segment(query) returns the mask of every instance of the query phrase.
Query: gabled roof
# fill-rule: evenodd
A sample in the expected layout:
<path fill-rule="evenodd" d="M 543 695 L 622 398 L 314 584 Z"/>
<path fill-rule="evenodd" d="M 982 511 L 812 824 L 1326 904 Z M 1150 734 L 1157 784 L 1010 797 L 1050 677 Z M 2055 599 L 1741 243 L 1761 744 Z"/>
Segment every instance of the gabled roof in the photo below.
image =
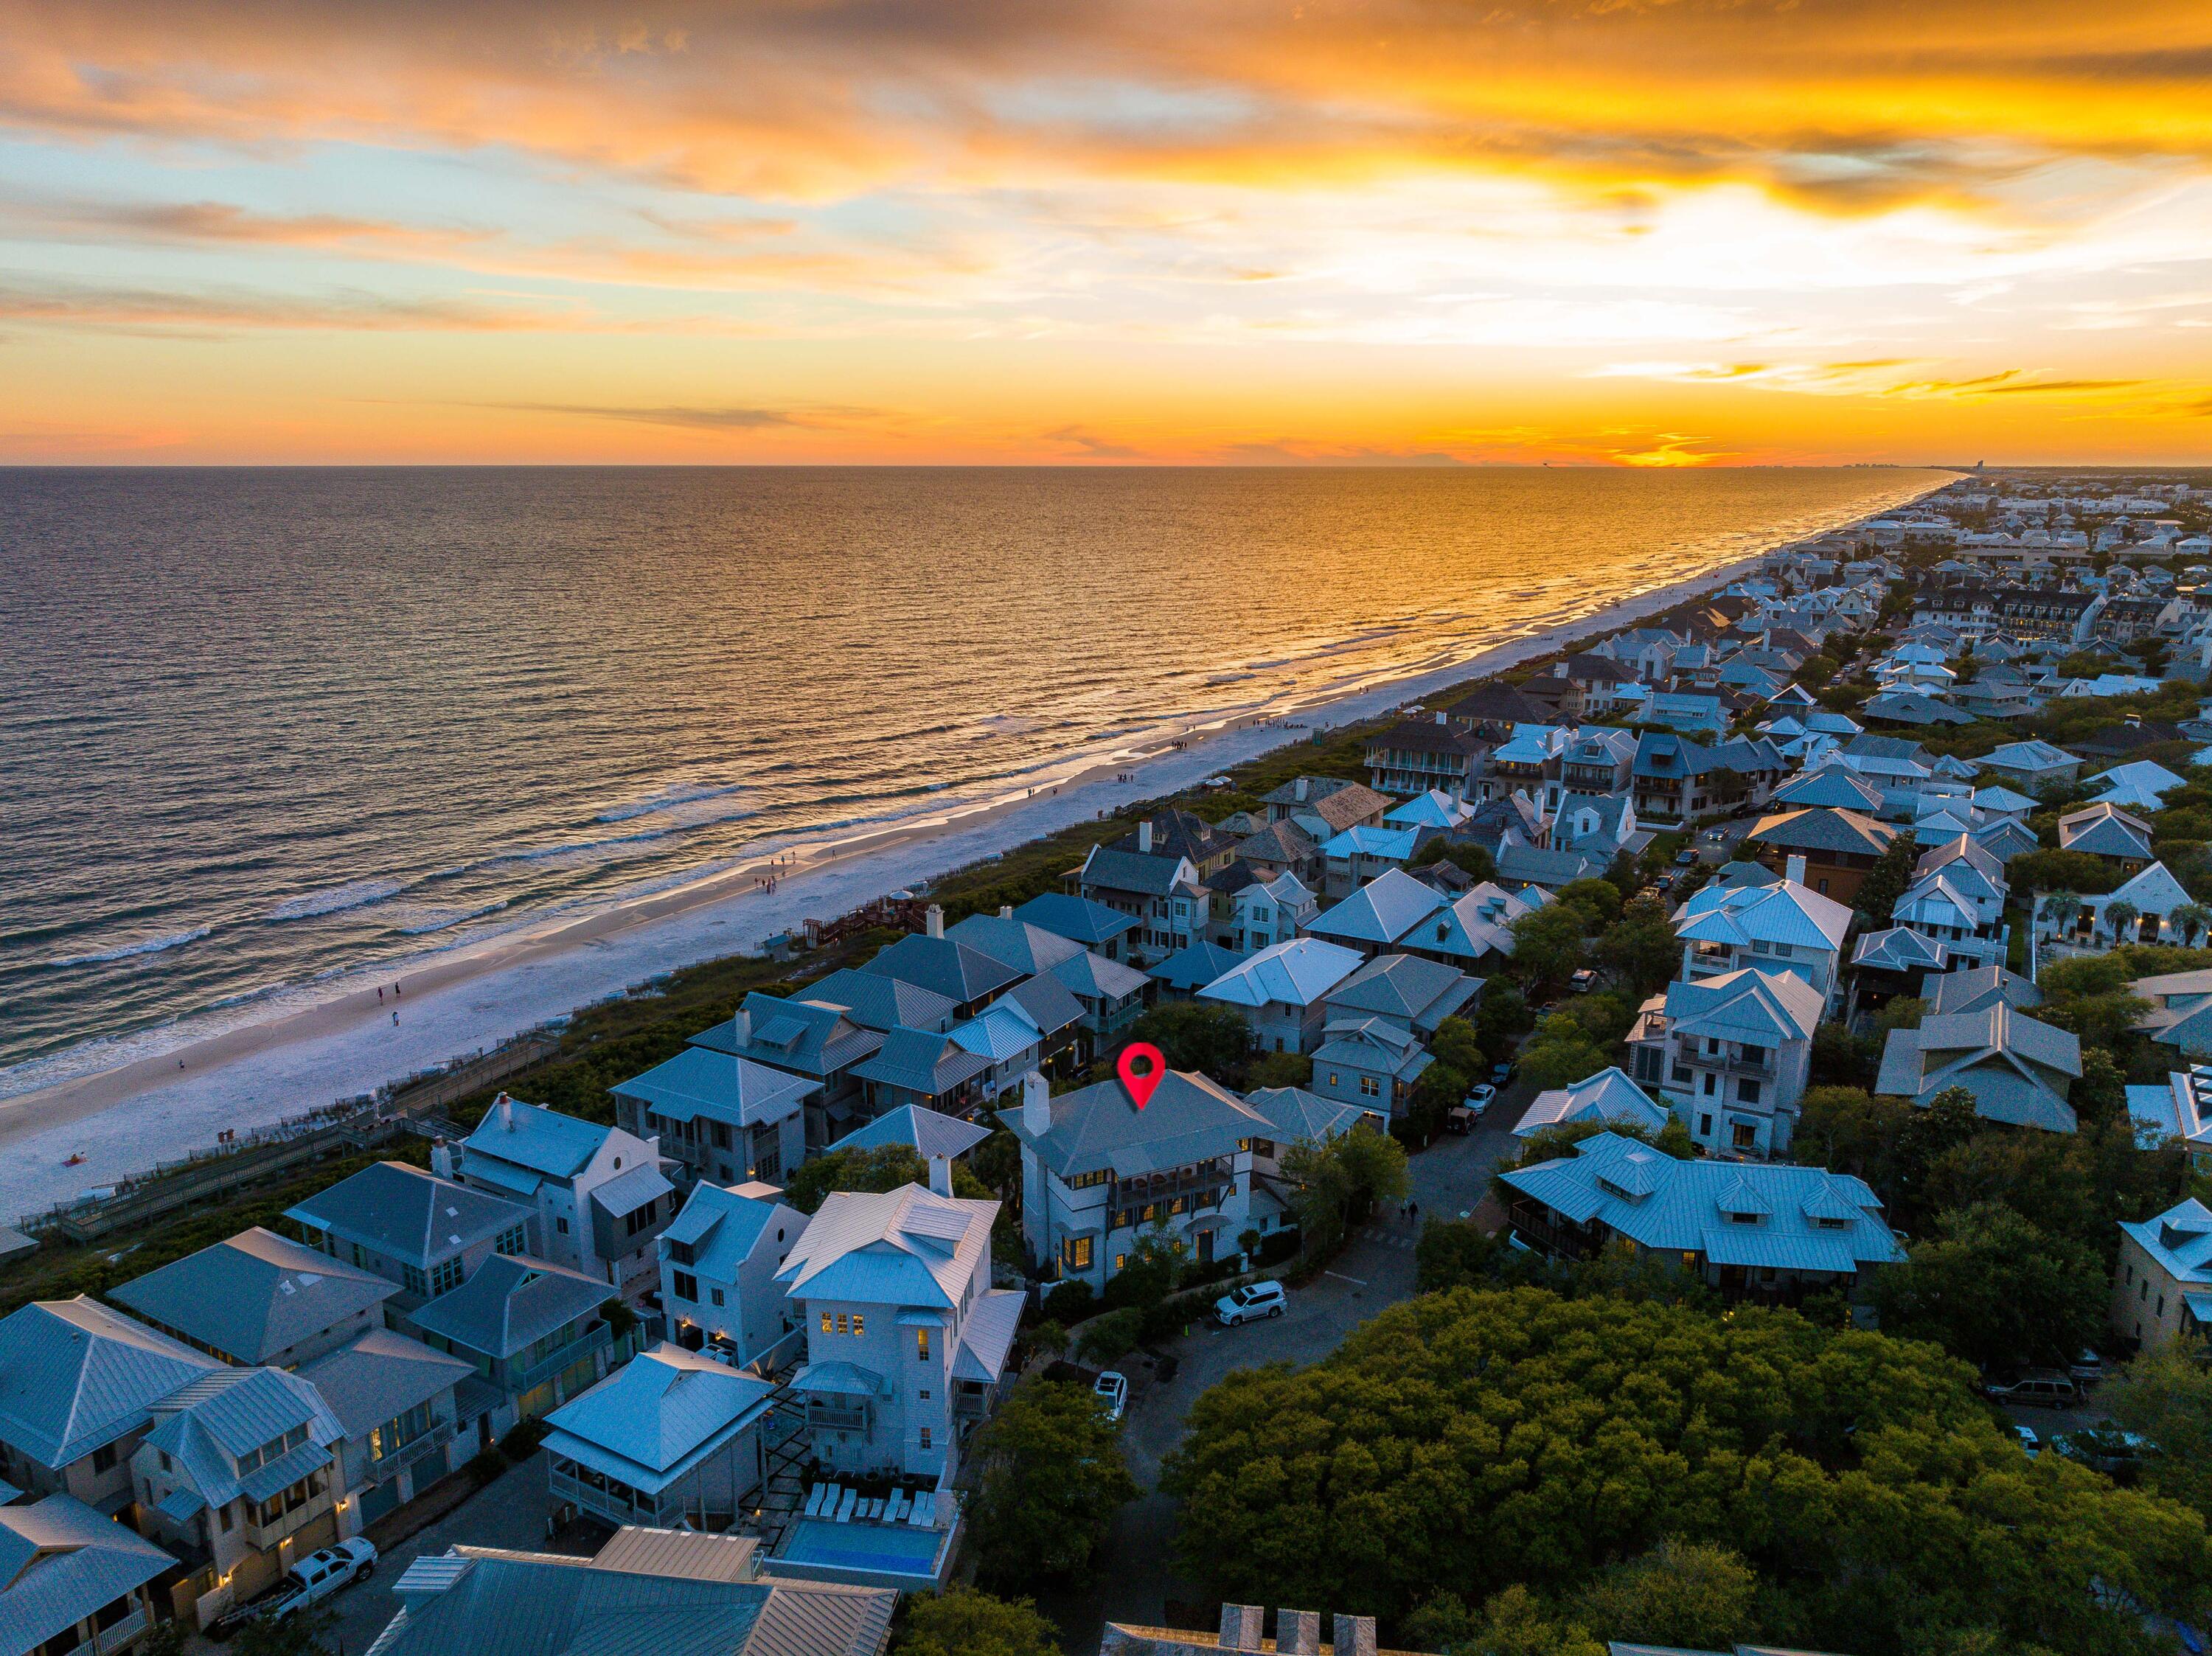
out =
<path fill-rule="evenodd" d="M 353 1317 L 373 1311 L 397 1291 L 391 1282 L 258 1227 L 204 1248 L 110 1290 L 111 1297 L 144 1317 L 246 1365 L 260 1363 Z"/>
<path fill-rule="evenodd" d="M 162 1401 L 155 1411 L 157 1422 L 144 1441 L 179 1466 L 190 1489 L 208 1507 L 219 1507 L 243 1495 L 252 1500 L 266 1500 L 332 1461 L 331 1447 L 342 1441 L 345 1431 L 313 1384 L 291 1372 L 264 1368 L 217 1369 L 191 1382 Z M 306 1436 L 297 1446 L 240 1475 L 238 1459 L 302 1427 Z"/>
<path fill-rule="evenodd" d="M 0 1438 L 47 1468 L 59 1470 L 143 1423 L 149 1405 L 199 1375 L 222 1367 L 215 1360 L 83 1295 L 70 1300 L 32 1302 L 0 1320 Z"/>
<path fill-rule="evenodd" d="M 1411 858 L 1419 844 L 1422 830 L 1413 827 L 1397 828 L 1361 824 L 1333 834 L 1321 847 L 1324 856 L 1338 859 L 1364 857 L 1402 863 Z"/>
<path fill-rule="evenodd" d="M 1759 818 L 1747 838 L 1790 851 L 1881 857 L 1896 835 L 1896 829 L 1852 810 L 1811 807 Z"/>
<path fill-rule="evenodd" d="M 1170 988 L 1191 993 L 1234 968 L 1243 957 L 1202 937 L 1175 952 L 1149 969 L 1148 977 Z"/>
<path fill-rule="evenodd" d="M 1602 876 L 1608 862 L 1574 849 L 1542 849 L 1528 845 L 1510 845 L 1501 849 L 1496 859 L 1500 875 L 1504 879 L 1554 889 L 1560 889 L 1578 880 Z"/>
<path fill-rule="evenodd" d="M 1123 962 L 1110 960 L 1094 952 L 1085 951 L 1052 967 L 1048 975 L 1077 995 L 1117 1000 L 1141 991 L 1150 980 L 1145 973 Z"/>
<path fill-rule="evenodd" d="M 1455 1015 L 1480 992 L 1482 982 L 1445 965 L 1406 955 L 1388 955 L 1376 957 L 1331 990 L 1326 999 L 1332 1017 L 1340 1013 L 1374 1015 L 1399 1019 L 1426 1032 L 1432 1032 L 1443 1018 Z"/>
<path fill-rule="evenodd" d="M 1514 1131 L 1516 1137 L 1527 1138 L 1549 1127 L 1593 1119 L 1632 1125 L 1655 1135 L 1664 1127 L 1671 1113 L 1615 1065 L 1572 1086 L 1540 1092 L 1531 1101 Z"/>
<path fill-rule="evenodd" d="M 2110 804 L 2100 802 L 2060 816 L 2057 824 L 2061 849 L 2125 859 L 2147 859 L 2151 857 L 2153 832 L 2149 824 Z"/>
<path fill-rule="evenodd" d="M 2007 863 L 2013 858 L 2038 848 L 2039 844 L 2033 831 L 2016 818 L 2007 817 L 1989 822 L 1972 831 L 1972 838 L 1977 844 Z"/>
<path fill-rule="evenodd" d="M 2036 1021 L 2000 999 L 1971 1013 L 1929 1016 L 1918 1028 L 1892 1030 L 1885 1048 L 1875 1090 L 1924 1103 L 1951 1086 L 1962 1086 L 1976 1096 L 1978 1113 L 1992 1119 L 2070 1133 L 2075 1127 L 2075 1113 L 2062 1089 L 2081 1074 L 2079 1041 L 2073 1034 Z"/>
<path fill-rule="evenodd" d="M 2146 1250 L 2168 1274 L 2185 1284 L 2212 1286 L 2212 1210 L 2192 1196 L 2153 1218 L 2137 1222 L 2121 1222 L 2120 1228 Z"/>
<path fill-rule="evenodd" d="M 611 1129 L 538 1106 L 509 1100 L 489 1110 L 464 1143 L 464 1168 L 470 1155 L 489 1156 L 556 1180 L 568 1180 L 585 1168 L 605 1142 Z"/>
<path fill-rule="evenodd" d="M 1001 1204 L 994 1201 L 943 1198 L 914 1184 L 887 1193 L 832 1192 L 806 1225 L 775 1277 L 791 1298 L 947 1308 L 958 1306 L 980 1256 L 988 1256 L 991 1226 Z"/>
<path fill-rule="evenodd" d="M 1444 903 L 1441 894 L 1403 870 L 1392 869 L 1320 914 L 1305 928 L 1311 936 L 1345 939 L 1365 944 L 1386 944 L 1395 941 Z"/>
<path fill-rule="evenodd" d="M 1710 885 L 1694 894 L 1675 912 L 1676 935 L 1686 940 L 1736 943 L 1761 940 L 1818 949 L 1840 949 L 1851 922 L 1852 911 L 1844 905 L 1787 880 L 1766 885 L 1747 887 Z"/>
<path fill-rule="evenodd" d="M 449 1180 L 404 1163 L 382 1161 L 296 1203 L 283 1216 L 310 1228 L 325 1231 L 425 1268 L 528 1222 L 532 1210 L 512 1201 Z"/>
<path fill-rule="evenodd" d="M 805 1216 L 768 1193 L 769 1186 L 726 1187 L 702 1180 L 694 1188 L 678 1215 L 661 1234 L 671 1242 L 690 1247 L 696 1270 L 708 1277 L 726 1281 L 736 1280 L 741 1267 L 771 1229 L 785 1232 L 775 1246 L 787 1247 L 805 1224 Z M 852 1145 L 848 1138 L 830 1148 L 873 1148 Z M 941 1117 L 951 1126 L 965 1128 L 965 1125 Z"/>
<path fill-rule="evenodd" d="M 1435 1061 L 1411 1033 L 1381 1018 L 1331 1019 L 1325 1027 L 1323 1041 L 1312 1055 L 1316 1067 L 1340 1065 L 1357 1070 L 1377 1071 L 1392 1075 L 1399 1082 L 1411 1083 Z"/>
<path fill-rule="evenodd" d="M 1304 863 L 1317 852 L 1317 843 L 1293 822 L 1286 821 L 1267 826 L 1241 841 L 1237 854 L 1247 861 L 1288 865 Z"/>
<path fill-rule="evenodd" d="M 820 1078 L 848 1067 L 878 1050 L 884 1036 L 850 1018 L 842 1005 L 805 997 L 787 998 L 756 991 L 748 993 L 737 1016 L 690 1037 L 690 1045 L 751 1059 L 778 1069 Z"/>
<path fill-rule="evenodd" d="M 865 972 L 917 984 L 957 1003 L 967 1004 L 982 1000 L 1025 975 L 1024 970 L 950 937 L 933 937 L 924 934 L 908 934 L 878 953 L 860 969 Z"/>
<path fill-rule="evenodd" d="M 1547 710 L 1514 686 L 1498 680 L 1483 684 L 1446 707 L 1447 713 L 1462 723 L 1498 725 L 1543 721 L 1547 716 Z"/>
<path fill-rule="evenodd" d="M 1107 906 L 1070 894 L 1042 894 L 1016 907 L 1014 918 L 1094 949 L 1138 926 L 1138 919 Z"/>
<path fill-rule="evenodd" d="M 820 1093 L 820 1082 L 701 1046 L 688 1046 L 651 1070 L 608 1088 L 612 1095 L 633 1100 L 662 1118 L 682 1123 L 702 1118 L 749 1128 L 762 1123 L 779 1121 L 799 1110 L 806 1099 Z"/>
<path fill-rule="evenodd" d="M 988 1128 L 933 1110 L 906 1104 L 889 1112 L 828 1146 L 828 1154 L 847 1149 L 872 1149 L 893 1145 L 912 1148 L 926 1160 L 936 1157 L 953 1158 L 965 1154 L 990 1136 Z"/>
<path fill-rule="evenodd" d="M 1880 810 L 1883 802 L 1881 792 L 1844 765 L 1832 762 L 1790 779 L 1773 792 L 1774 804 L 1802 808 L 1826 807 L 1863 812 Z"/>
<path fill-rule="evenodd" d="M 2154 809 L 2164 794 L 2185 785 L 2185 779 L 2154 761 L 2137 761 L 2112 767 L 2086 779 L 2086 785 L 2100 795 L 2124 803 L 2130 798 L 2142 803 L 2142 808 Z"/>
<path fill-rule="evenodd" d="M 1266 1133 L 1269 1122 L 1258 1110 L 1202 1075 L 1170 1070 L 1162 1077 L 1145 1109 L 1136 1110 L 1118 1081 L 1105 1081 L 1050 1099 L 1050 1127 L 1042 1135 L 1032 1134 L 1024 1124 L 1020 1108 L 1000 1111 L 998 1118 L 1030 1148 L 1043 1165 L 1063 1179 L 1109 1168 L 1125 1179 L 1236 1153 L 1238 1141 Z"/>
<path fill-rule="evenodd" d="M 1245 1096 L 1244 1103 L 1264 1119 L 1273 1130 L 1269 1136 L 1275 1143 L 1285 1144 L 1303 1141 L 1322 1142 L 1349 1131 L 1362 1119 L 1377 1113 L 1354 1105 L 1328 1099 L 1303 1088 L 1287 1087 L 1257 1089 Z"/>
<path fill-rule="evenodd" d="M 2163 915 L 2191 901 L 2187 891 L 2161 862 L 2154 862 L 2127 880 L 2110 895 L 2084 899 L 2085 902 L 2101 910 L 2116 902 L 2129 902 L 2141 913 Z"/>
<path fill-rule="evenodd" d="M 1314 1005 L 1359 968 L 1363 958 L 1358 951 L 1315 937 L 1304 937 L 1273 945 L 1251 955 L 1198 992 L 1199 998 L 1255 1009 L 1275 1003 L 1300 1007 Z"/>
<path fill-rule="evenodd" d="M 2040 1004 L 2045 997 L 2033 983 L 1995 964 L 1942 974 L 1923 980 L 1921 993 L 1933 1016 L 1977 1012 L 2001 1000 L 2017 1009 L 2028 1010 Z"/>
<path fill-rule="evenodd" d="M 1140 853 L 1095 846 L 1086 857 L 1079 875 L 1083 883 L 1151 896 L 1164 896 L 1172 893 L 1181 883 L 1195 878 L 1194 867 L 1182 857 Z"/>
<path fill-rule="evenodd" d="M 948 1034 L 896 1028 L 887 1034 L 876 1054 L 850 1071 L 860 1079 L 901 1088 L 931 1097 L 947 1094 L 991 1067 L 992 1059 L 968 1050 Z"/>
<path fill-rule="evenodd" d="M 809 1002 L 841 1008 L 854 1025 L 880 1033 L 899 1026 L 925 1028 L 947 1027 L 954 1021 L 957 1002 L 923 986 L 891 976 L 848 968 L 840 969 L 805 986 L 802 992 Z"/>
<path fill-rule="evenodd" d="M 349 1438 L 359 1437 L 449 1390 L 476 1372 L 474 1365 L 387 1329 L 377 1328 L 364 1333 L 346 1345 L 300 1367 L 299 1376 L 313 1386 Z"/>
<path fill-rule="evenodd" d="M 950 1030 L 947 1037 L 962 1050 L 1000 1065 L 1038 1046 L 1044 1034 L 1036 1021 L 1009 997 Z"/>
<path fill-rule="evenodd" d="M 636 1487 L 658 1493 L 718 1450 L 741 1429 L 768 1414 L 776 1385 L 666 1342 L 619 1367 L 585 1392 L 546 1416 L 548 1450 Z"/>
<path fill-rule="evenodd" d="M 1082 950 L 1080 944 L 1035 924 L 1009 916 L 978 913 L 968 917 L 946 930 L 947 938 L 976 949 L 1024 974 L 1034 975 Z"/>
<path fill-rule="evenodd" d="M 1948 959 L 1942 946 L 1906 926 L 1899 925 L 1860 935 L 1853 949 L 1853 966 L 1897 972 L 1942 973 Z"/>
<path fill-rule="evenodd" d="M 1747 968 L 1698 980 L 1674 982 L 1666 992 L 1665 1010 L 1670 1026 L 1678 1032 L 1771 1046 L 1812 1038 L 1824 1008 L 1824 996 L 1804 979 L 1788 972 L 1766 973 Z"/>
<path fill-rule="evenodd" d="M 1702 1253 L 1711 1263 L 1848 1274 L 1864 1265 L 1901 1261 L 1905 1251 L 1881 1217 L 1881 1202 L 1862 1180 L 1816 1168 L 1776 1163 L 1732 1163 L 1711 1160 L 1680 1161 L 1615 1133 L 1602 1132 L 1581 1142 L 1574 1154 L 1500 1175 L 1504 1182 L 1577 1222 L 1595 1222 L 1650 1249 Z M 1730 1214 L 1756 1215 L 1756 1222 L 1736 1223 Z"/>
<path fill-rule="evenodd" d="M 597 1311 L 616 1291 L 608 1284 L 549 1261 L 522 1256 L 495 1255 L 486 1259 L 461 1285 L 412 1312 L 411 1319 L 422 1331 L 441 1335 L 471 1350 L 498 1357 L 514 1356 L 537 1340 Z"/>
<path fill-rule="evenodd" d="M 173 1568 L 178 1561 L 122 1524 L 70 1495 L 57 1493 L 31 1504 L 0 1507 L 0 1649 L 24 1656 Z"/>

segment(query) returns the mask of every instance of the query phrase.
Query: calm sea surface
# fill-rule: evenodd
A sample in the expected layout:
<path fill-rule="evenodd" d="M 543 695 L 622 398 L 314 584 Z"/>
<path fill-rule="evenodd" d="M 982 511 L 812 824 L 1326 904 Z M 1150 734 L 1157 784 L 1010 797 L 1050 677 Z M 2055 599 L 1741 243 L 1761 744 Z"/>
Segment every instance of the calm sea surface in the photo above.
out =
<path fill-rule="evenodd" d="M 1939 479 L 1899 471 L 413 470 L 0 471 L 0 1095 L 23 1090 L 209 1023 L 260 1015 L 319 980 L 692 877 L 750 856 L 1043 781 L 1196 713 L 1254 712 L 1435 664 L 1915 494 Z"/>

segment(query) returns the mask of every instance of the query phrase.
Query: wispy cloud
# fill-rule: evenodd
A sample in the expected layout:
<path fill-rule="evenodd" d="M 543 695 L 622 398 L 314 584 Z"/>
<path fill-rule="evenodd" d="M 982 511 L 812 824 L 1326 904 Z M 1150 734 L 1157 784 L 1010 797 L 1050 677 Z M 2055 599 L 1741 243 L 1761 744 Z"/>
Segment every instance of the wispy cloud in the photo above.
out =
<path fill-rule="evenodd" d="M 1067 425 L 1041 434 L 1042 440 L 1063 448 L 1081 458 L 1132 460 L 1146 458 L 1145 451 L 1132 446 L 1109 440 L 1079 425 Z"/>
<path fill-rule="evenodd" d="M 474 405 L 520 412 L 624 422 L 708 432 L 759 432 L 782 429 L 823 430 L 879 421 L 886 416 L 878 409 L 813 406 L 781 408 L 742 405 L 688 405 L 642 406 L 514 402 Z"/>

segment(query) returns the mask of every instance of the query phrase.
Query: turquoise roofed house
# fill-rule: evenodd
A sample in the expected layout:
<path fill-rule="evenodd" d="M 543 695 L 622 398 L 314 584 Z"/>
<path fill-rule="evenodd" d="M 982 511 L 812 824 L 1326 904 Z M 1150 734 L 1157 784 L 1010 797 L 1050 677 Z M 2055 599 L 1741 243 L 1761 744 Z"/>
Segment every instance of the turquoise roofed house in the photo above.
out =
<path fill-rule="evenodd" d="M 493 1395 L 481 1382 L 472 1364 L 391 1330 L 377 1328 L 301 1367 L 300 1376 L 313 1386 L 344 1431 L 337 1455 L 343 1488 L 358 1492 L 360 1524 L 367 1526 L 427 1489 L 475 1454 L 480 1447 L 479 1420 Z"/>
<path fill-rule="evenodd" d="M 1067 938 L 1109 960 L 1122 960 L 1126 937 L 1139 924 L 1134 915 L 1069 894 L 1051 893 L 1034 898 L 1015 908 L 1013 918 Z"/>
<path fill-rule="evenodd" d="M 1417 827 L 1359 826 L 1342 831 L 1322 844 L 1325 882 L 1322 896 L 1331 902 L 1340 901 L 1394 869 L 1402 870 L 1432 830 Z"/>
<path fill-rule="evenodd" d="M 738 1366 L 760 1365 L 763 1371 L 786 1367 L 793 1346 L 796 1319 L 775 1277 L 807 1222 L 805 1216 L 783 1202 L 776 1187 L 757 1182 L 728 1187 L 702 1181 L 690 1192 L 682 1210 L 659 1239 L 661 1301 L 672 1340 L 685 1350 L 702 1350 Z M 965 1125 L 922 1112 L 955 1129 Z"/>
<path fill-rule="evenodd" d="M 2120 1222 L 2121 1243 L 2114 1270 L 2111 1319 L 2116 1331 L 2140 1342 L 2146 1350 L 2184 1338 L 2201 1338 L 2212 1329 L 2212 1210 L 2192 1196 L 2153 1218 L 2136 1222 Z"/>
<path fill-rule="evenodd" d="M 1802 860 L 1792 856 L 1788 876 L 1783 880 L 1756 885 L 1710 884 L 1693 895 L 1674 912 L 1674 931 L 1685 945 L 1681 976 L 1692 981 L 1744 969 L 1787 972 L 1807 980 L 1828 1004 L 1838 994 L 1840 950 L 1852 923 L 1852 911 L 1844 904 L 1810 890 L 1802 883 Z"/>
<path fill-rule="evenodd" d="M 1197 992 L 1199 1001 L 1235 1007 L 1243 1014 L 1261 1051 L 1302 1052 L 1318 1046 L 1328 993 L 1359 969 L 1364 961 L 1358 952 L 1311 936 L 1270 948 L 1242 961 Z"/>
<path fill-rule="evenodd" d="M 806 1154 L 806 1105 L 822 1097 L 820 1082 L 694 1045 L 640 1075 L 611 1086 L 618 1125 L 635 1137 L 651 1139 L 680 1162 L 686 1182 L 705 1179 L 724 1183 L 752 1179 L 776 1180 L 797 1168 Z"/>
<path fill-rule="evenodd" d="M 1531 1101 L 1514 1130 L 1515 1137 L 1526 1139 L 1548 1129 L 1590 1122 L 1634 1126 L 1644 1134 L 1656 1137 L 1670 1118 L 1670 1112 L 1615 1065 L 1570 1087 L 1541 1091 Z"/>
<path fill-rule="evenodd" d="M 1636 1081 L 1656 1089 L 1698 1145 L 1709 1152 L 1765 1158 L 1788 1155 L 1808 1077 L 1812 1042 L 1824 1010 L 1822 994 L 1807 980 L 1784 970 L 1746 968 L 1672 985 L 1644 1004 L 1627 1038 Z"/>
<path fill-rule="evenodd" d="M 654 1261 L 653 1238 L 676 1210 L 675 1186 L 663 1171 L 658 1139 L 564 1115 L 501 1094 L 463 1143 L 434 1156 L 434 1170 L 441 1160 L 459 1182 L 534 1209 L 538 1220 L 536 1247 L 551 1261 L 598 1279 L 621 1294 L 641 1293 L 652 1285 Z"/>
<path fill-rule="evenodd" d="M 108 1656 L 131 1648 L 156 1623 L 156 1610 L 168 1610 L 167 1594 L 158 1593 L 157 1580 L 179 1567 L 176 1558 L 115 1520 L 69 1495 L 51 1495 L 37 1501 L 0 1507 L 0 1650 L 6 1656 L 43 1656 L 49 1652 L 82 1650 L 88 1656 Z"/>
<path fill-rule="evenodd" d="M 808 1144 L 823 1143 L 864 1118 L 861 1084 L 854 1070 L 881 1047 L 886 1034 L 854 1017 L 842 1004 L 817 999 L 806 993 L 787 999 L 754 990 L 731 1018 L 690 1037 L 690 1045 L 736 1056 L 814 1081 L 823 1088 L 820 1103 L 808 1105 Z M 955 1009 L 948 1006 L 942 1016 L 951 1016 Z"/>
<path fill-rule="evenodd" d="M 1318 913 L 1304 928 L 1308 936 L 1347 948 L 1366 957 L 1389 952 L 1450 901 L 1444 894 L 1401 870 L 1394 869 Z"/>
<path fill-rule="evenodd" d="M 487 1441 L 522 1420 L 534 1418 L 592 1385 L 635 1348 L 635 1327 L 618 1338 L 605 1313 L 611 1291 L 602 1281 L 548 1261 L 524 1256 L 496 1255 L 484 1262 L 462 1285 L 419 1307 L 410 1319 L 424 1344 L 472 1363 L 480 1380 L 497 1393 L 500 1402 L 483 1414 Z"/>

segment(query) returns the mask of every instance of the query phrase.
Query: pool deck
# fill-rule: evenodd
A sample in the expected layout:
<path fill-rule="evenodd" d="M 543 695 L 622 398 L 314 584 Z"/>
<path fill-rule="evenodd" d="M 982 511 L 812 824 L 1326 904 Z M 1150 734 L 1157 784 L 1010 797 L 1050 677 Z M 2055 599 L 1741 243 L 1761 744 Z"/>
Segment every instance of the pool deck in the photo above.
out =
<path fill-rule="evenodd" d="M 763 1573 L 790 1578 L 886 1587 L 911 1591 L 942 1586 L 954 1555 L 959 1525 L 949 1530 L 854 1521 L 841 1524 L 818 1518 L 799 1518 L 788 1527 L 773 1557 L 761 1562 Z"/>

